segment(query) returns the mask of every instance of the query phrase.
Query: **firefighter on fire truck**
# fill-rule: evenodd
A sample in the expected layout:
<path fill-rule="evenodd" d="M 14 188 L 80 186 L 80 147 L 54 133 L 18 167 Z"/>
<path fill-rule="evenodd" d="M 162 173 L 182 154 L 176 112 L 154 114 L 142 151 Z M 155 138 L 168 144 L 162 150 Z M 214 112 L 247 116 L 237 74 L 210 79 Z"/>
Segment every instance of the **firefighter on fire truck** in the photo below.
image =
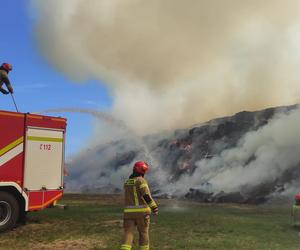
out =
<path fill-rule="evenodd" d="M 1 92 L 6 95 L 10 93 L 13 94 L 13 92 L 14 92 L 9 79 L 8 76 L 9 73 L 12 69 L 12 65 L 8 63 L 3 63 L 0 68 L 0 92 Z M 8 90 L 8 92 L 6 89 L 2 88 L 3 83 L 5 84 Z"/>
<path fill-rule="evenodd" d="M 149 234 L 150 218 L 151 210 L 154 215 L 158 215 L 158 207 L 156 203 L 153 199 L 150 192 L 147 182 L 144 178 L 145 173 L 147 172 L 149 168 L 148 164 L 142 161 L 139 161 L 134 164 L 133 172 L 129 178 L 124 184 L 125 199 L 124 218 L 123 222 L 124 232 L 124 237 L 122 245 L 120 250 L 131 250 L 133 241 L 133 234 L 136 227 L 139 233 L 139 242 L 140 250 L 149 250 Z"/>

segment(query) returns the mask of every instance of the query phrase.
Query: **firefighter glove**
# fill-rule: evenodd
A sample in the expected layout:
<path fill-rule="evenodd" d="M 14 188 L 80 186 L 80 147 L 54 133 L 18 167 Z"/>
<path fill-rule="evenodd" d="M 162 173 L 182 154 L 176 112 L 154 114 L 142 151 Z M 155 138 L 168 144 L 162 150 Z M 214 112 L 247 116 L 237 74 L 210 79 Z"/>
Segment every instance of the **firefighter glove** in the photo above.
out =
<path fill-rule="evenodd" d="M 10 93 L 8 91 L 4 89 L 0 89 L 1 92 L 6 95 Z"/>
<path fill-rule="evenodd" d="M 158 207 L 156 207 L 152 209 L 152 213 L 155 215 L 158 215 Z"/>
<path fill-rule="evenodd" d="M 10 86 L 8 86 L 8 89 L 11 94 L 15 93 L 14 92 L 12 87 Z"/>

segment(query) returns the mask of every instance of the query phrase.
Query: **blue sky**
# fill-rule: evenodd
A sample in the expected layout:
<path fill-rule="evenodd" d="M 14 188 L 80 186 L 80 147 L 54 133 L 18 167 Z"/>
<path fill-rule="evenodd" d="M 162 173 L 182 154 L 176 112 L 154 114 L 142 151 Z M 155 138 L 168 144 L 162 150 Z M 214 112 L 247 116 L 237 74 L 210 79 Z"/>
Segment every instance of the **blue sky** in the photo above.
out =
<path fill-rule="evenodd" d="M 107 110 L 111 107 L 112 101 L 105 85 L 94 80 L 82 83 L 76 83 L 69 79 L 47 63 L 47 61 L 39 52 L 38 47 L 33 34 L 33 20 L 29 13 L 30 1 L 10 0 L 0 0 L 1 4 L 1 8 L 2 32 L 0 42 L 1 53 L 0 54 L 0 62 L 10 62 L 13 66 L 13 70 L 9 76 L 15 91 L 15 96 L 17 104 L 21 112 L 34 112 L 42 110 L 62 107 L 85 108 Z M 91 135 L 93 126 L 93 118 L 85 115 L 79 114 L 62 113 L 56 114 L 51 115 L 66 117 L 68 120 L 68 129 L 66 151 L 67 157 L 73 155 L 81 149 L 89 139 Z M 0 109 L 14 111 L 15 109 L 10 96 L 0 94 Z"/>

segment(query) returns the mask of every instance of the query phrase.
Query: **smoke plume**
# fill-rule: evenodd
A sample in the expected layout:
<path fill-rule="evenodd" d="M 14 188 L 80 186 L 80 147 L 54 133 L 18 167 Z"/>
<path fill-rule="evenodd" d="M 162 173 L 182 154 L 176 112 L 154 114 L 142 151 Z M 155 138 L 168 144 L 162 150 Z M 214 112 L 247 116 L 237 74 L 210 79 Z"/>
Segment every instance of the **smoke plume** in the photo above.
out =
<path fill-rule="evenodd" d="M 300 1 L 296 0 L 229 0 L 225 1 L 211 0 L 153 0 L 149 1 L 137 0 L 54 0 L 44 1 L 32 0 L 37 14 L 35 34 L 41 51 L 50 63 L 74 80 L 79 82 L 91 79 L 96 79 L 107 84 L 113 97 L 112 116 L 117 118 L 114 122 L 123 121 L 130 130 L 142 135 L 163 130 L 186 127 L 199 122 L 245 110 L 256 110 L 266 107 L 300 103 Z M 159 169 L 160 161 L 151 155 L 160 155 L 144 139 L 129 138 L 122 142 L 99 146 L 82 152 L 72 160 L 74 166 L 71 183 L 94 183 L 99 187 L 120 185 L 129 172 L 133 162 L 139 158 L 143 159 L 147 156 L 151 161 L 155 162 L 151 179 L 161 184 L 163 191 L 179 194 L 178 189 L 183 193 L 189 188 L 209 182 L 213 192 L 223 191 L 228 192 L 254 187 L 264 183 L 277 182 L 282 179 L 287 194 L 298 188 L 299 143 L 300 111 L 298 109 L 285 114 L 279 114 L 268 124 L 243 135 L 236 146 L 222 145 L 222 140 L 215 143 L 221 150 L 211 159 L 198 158 L 194 171 L 189 174 L 184 174 L 177 180 L 168 180 L 168 169 Z M 182 171 L 189 167 L 189 159 L 183 159 L 184 166 Z M 283 181 L 285 175 L 296 175 L 287 181 Z M 83 166 L 90 166 L 89 171 L 82 170 Z M 112 119 L 101 114 L 101 119 Z M 125 152 L 120 156 L 115 152 Z"/>
<path fill-rule="evenodd" d="M 238 192 L 244 193 L 262 184 L 278 183 L 283 186 L 284 194 L 289 195 L 293 194 L 291 190 L 295 193 L 300 188 L 299 181 L 299 170 L 300 158 L 299 154 L 300 146 L 300 136 L 298 132 L 300 124 L 300 107 L 287 113 L 279 113 L 266 125 L 260 128 L 256 131 L 249 132 L 242 136 L 235 147 L 223 150 L 221 152 L 210 159 L 202 159 L 196 163 L 196 171 L 191 175 L 185 175 L 175 183 L 169 185 L 169 190 L 179 190 L 183 193 L 187 192 L 189 187 L 197 187 L 204 188 L 200 184 L 209 183 L 210 192 L 217 193 L 221 191 L 228 192 Z"/>
<path fill-rule="evenodd" d="M 296 0 L 244 0 L 212 1 L 200 0 L 153 0 L 149 1 L 137 0 L 56 0 L 42 1 L 34 0 L 33 4 L 37 13 L 36 35 L 40 49 L 45 56 L 53 65 L 76 81 L 82 81 L 92 78 L 100 79 L 110 86 L 114 101 L 112 111 L 115 116 L 125 121 L 128 126 L 141 134 L 186 126 L 215 117 L 229 114 L 245 109 L 250 110 L 273 106 L 299 102 L 300 88 L 299 80 L 300 56 L 300 2 Z"/>
<path fill-rule="evenodd" d="M 300 158 L 299 154 L 300 148 L 300 136 L 298 132 L 300 125 L 300 106 L 295 106 L 284 107 L 256 112 L 245 112 L 234 115 L 236 116 L 216 119 L 199 126 L 178 131 L 174 134 L 164 134 L 147 136 L 138 139 L 133 137 L 94 147 L 83 151 L 71 159 L 72 173 L 67 183 L 69 190 L 78 191 L 116 192 L 121 190 L 123 182 L 131 172 L 133 163 L 140 159 L 149 161 L 151 168 L 147 176 L 152 188 L 162 195 L 182 196 L 187 194 L 192 189 L 216 196 L 222 192 L 228 194 L 238 192 L 243 196 L 234 198 L 237 202 L 246 201 L 253 202 L 258 196 L 266 199 L 280 195 L 287 197 L 291 197 L 300 190 Z"/>

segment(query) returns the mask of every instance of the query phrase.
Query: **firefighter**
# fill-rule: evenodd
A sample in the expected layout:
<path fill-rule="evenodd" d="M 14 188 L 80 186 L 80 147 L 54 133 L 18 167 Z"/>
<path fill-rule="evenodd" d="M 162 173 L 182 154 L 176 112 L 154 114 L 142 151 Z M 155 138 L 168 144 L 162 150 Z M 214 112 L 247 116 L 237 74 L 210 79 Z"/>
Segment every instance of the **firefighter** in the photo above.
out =
<path fill-rule="evenodd" d="M 0 92 L 1 92 L 6 95 L 10 93 L 13 94 L 13 92 L 14 92 L 9 80 L 8 75 L 9 73 L 12 69 L 12 65 L 8 63 L 3 63 L 0 68 Z M 5 83 L 6 87 L 7 87 L 8 91 L 6 89 L 2 88 L 3 83 Z"/>
<path fill-rule="evenodd" d="M 294 226 L 300 226 L 300 194 L 297 194 L 295 197 L 295 203 L 293 207 L 292 213 L 293 217 Z"/>
<path fill-rule="evenodd" d="M 136 227 L 139 233 L 139 242 L 140 250 L 149 250 L 149 235 L 150 217 L 151 211 L 154 215 L 158 215 L 158 207 L 156 203 L 153 199 L 150 192 L 147 182 L 144 178 L 145 173 L 147 172 L 149 168 L 148 164 L 142 161 L 139 161 L 134 164 L 133 172 L 129 178 L 124 184 L 125 199 L 124 218 L 123 222 L 124 232 L 124 236 L 123 243 L 120 250 L 131 250 L 133 241 L 133 234 Z"/>

